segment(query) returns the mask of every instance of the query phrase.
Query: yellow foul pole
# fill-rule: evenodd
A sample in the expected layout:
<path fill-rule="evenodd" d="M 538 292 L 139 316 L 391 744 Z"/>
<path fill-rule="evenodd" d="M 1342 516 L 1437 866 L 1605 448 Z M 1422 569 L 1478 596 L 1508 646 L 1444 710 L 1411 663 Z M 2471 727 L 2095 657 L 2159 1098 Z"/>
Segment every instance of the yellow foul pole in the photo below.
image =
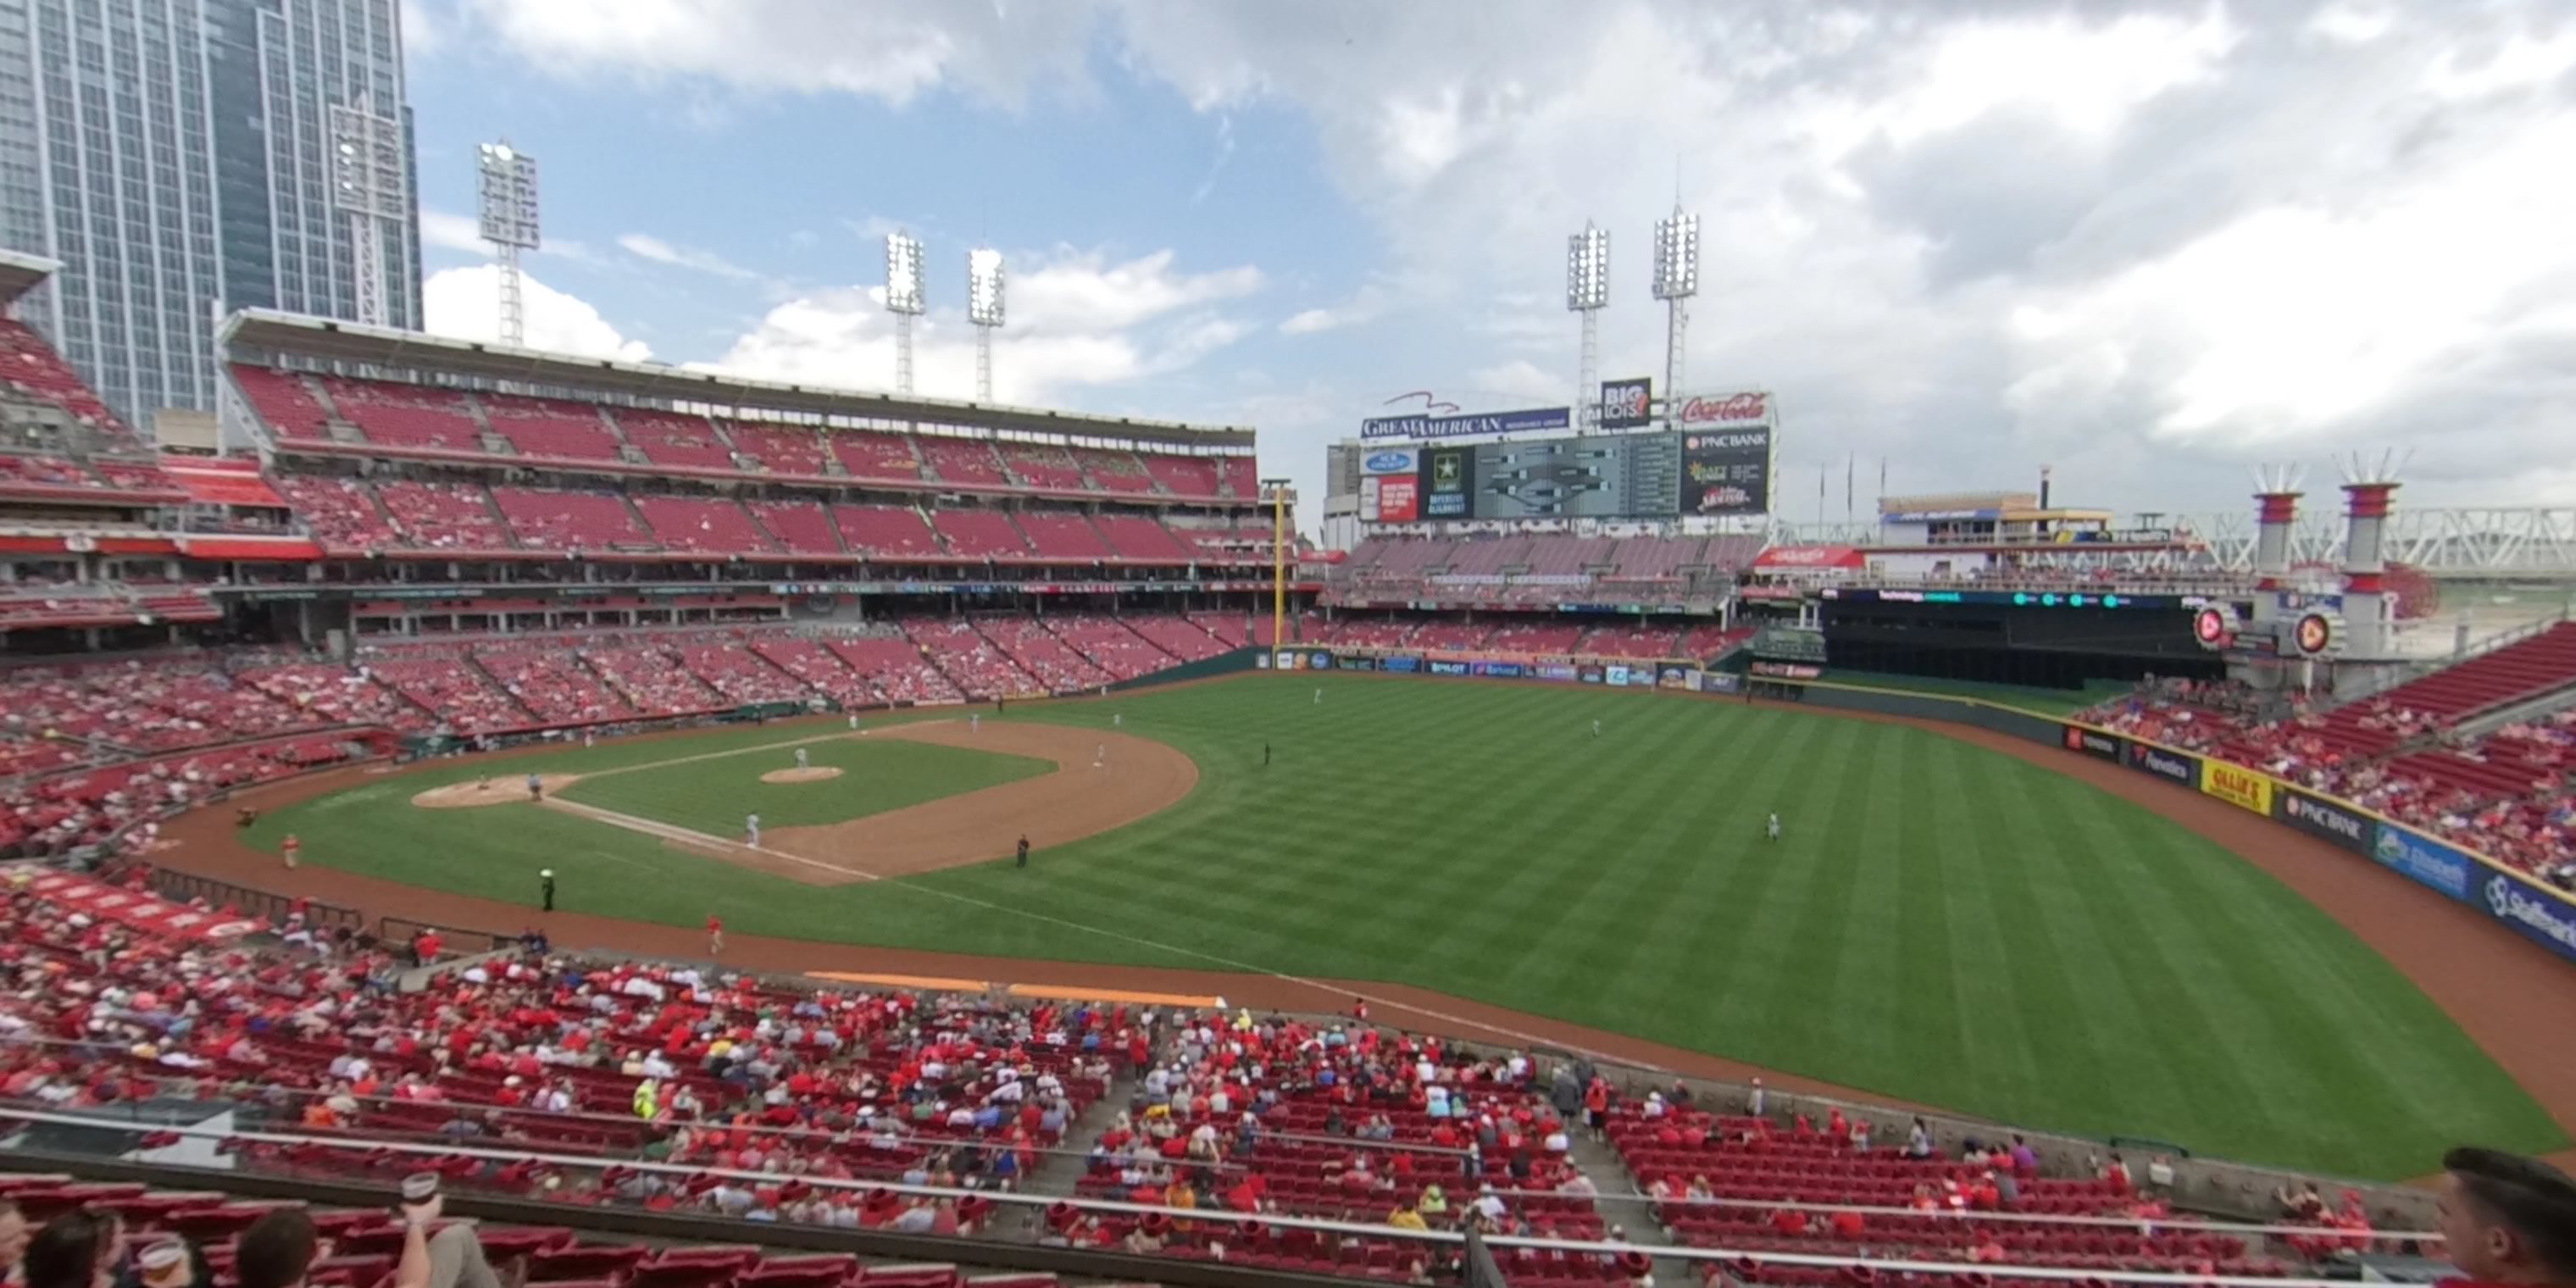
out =
<path fill-rule="evenodd" d="M 1278 670 L 1284 642 L 1285 603 L 1287 557 L 1285 500 L 1287 489 L 1284 481 L 1273 481 L 1271 487 L 1274 514 L 1273 641 L 1271 663 L 1273 671 Z"/>

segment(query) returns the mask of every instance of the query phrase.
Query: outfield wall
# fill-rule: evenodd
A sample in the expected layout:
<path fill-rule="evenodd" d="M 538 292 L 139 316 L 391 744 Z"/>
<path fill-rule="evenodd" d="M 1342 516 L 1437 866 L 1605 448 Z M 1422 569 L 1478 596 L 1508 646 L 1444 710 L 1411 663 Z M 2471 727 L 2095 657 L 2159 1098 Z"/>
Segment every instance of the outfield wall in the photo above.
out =
<path fill-rule="evenodd" d="M 2102 760 L 2235 806 L 2389 868 L 2444 898 L 2471 906 L 2505 928 L 2576 966 L 2576 898 L 2518 869 L 2344 799 L 2316 792 L 2254 769 L 2082 722 L 2043 716 L 1980 700 L 1837 683 L 1804 676 L 1741 677 L 1678 663 L 1616 665 L 1594 661 L 1479 658 L 1471 655 L 1347 654 L 1311 647 L 1288 650 L 1281 659 L 1287 669 L 1342 669 L 1398 674 L 1524 680 L 1724 696 L 1745 694 L 1747 684 L 1763 694 L 1818 707 L 1968 725 Z"/>

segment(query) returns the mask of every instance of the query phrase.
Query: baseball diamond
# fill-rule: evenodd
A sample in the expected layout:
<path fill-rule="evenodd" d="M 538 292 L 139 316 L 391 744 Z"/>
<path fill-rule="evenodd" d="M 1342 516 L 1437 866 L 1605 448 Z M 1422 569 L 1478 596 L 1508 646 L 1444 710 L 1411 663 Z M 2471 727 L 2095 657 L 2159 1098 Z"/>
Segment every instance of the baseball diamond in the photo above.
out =
<path fill-rule="evenodd" d="M 1170 749 L 1196 769 L 1189 787 L 1121 825 L 1077 840 L 1074 817 L 1024 817 L 1039 857 L 1025 872 L 1002 860 L 821 884 L 723 844 L 684 845 L 537 807 L 422 813 L 407 804 L 419 783 L 473 771 L 439 766 L 265 806 L 244 840 L 266 849 L 291 832 L 316 865 L 484 901 L 472 915 L 507 930 L 536 891 L 523 872 L 550 853 L 566 909 L 595 917 L 691 927 L 714 911 L 740 936 L 1027 959 L 1396 983 L 1921 1103 L 2065 1130 L 2154 1136 L 2214 1152 L 2367 1175 L 2402 1176 L 2438 1141 L 2469 1136 L 2541 1151 L 2566 1143 L 2552 1119 L 2387 959 L 2244 857 L 2121 796 L 2058 772 L 2095 759 L 2036 764 L 1928 730 L 1679 696 L 1322 675 L 1228 680 L 1089 702 L 1018 706 L 979 728 L 1003 748 L 1058 729 L 1088 801 L 1116 793 L 1141 768 L 1128 743 Z M 920 759 L 976 738 L 952 717 L 854 735 L 826 721 L 528 753 L 508 763 L 580 775 L 562 797 L 720 836 L 751 799 L 776 826 L 764 845 L 863 872 L 884 856 L 870 824 L 1008 789 L 1015 762 Z M 753 788 L 790 740 L 851 772 L 833 784 Z M 1786 824 L 1777 845 L 1747 845 L 1774 810 Z M 974 856 L 1003 860 L 1020 815 Z M 1103 738 L 1120 742 L 1096 776 L 1087 761 Z M 887 734 L 935 732 L 943 744 L 899 743 Z"/>

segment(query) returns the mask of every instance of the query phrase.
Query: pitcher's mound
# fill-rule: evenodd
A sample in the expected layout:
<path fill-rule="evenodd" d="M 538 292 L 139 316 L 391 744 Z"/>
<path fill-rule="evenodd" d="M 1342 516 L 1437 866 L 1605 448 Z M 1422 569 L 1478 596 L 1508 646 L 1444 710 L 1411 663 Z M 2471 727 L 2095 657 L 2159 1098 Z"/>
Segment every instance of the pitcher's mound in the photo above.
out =
<path fill-rule="evenodd" d="M 783 784 L 806 783 L 824 781 L 840 777 L 844 771 L 837 767 L 812 767 L 775 770 L 761 774 L 761 781 L 766 783 Z"/>
<path fill-rule="evenodd" d="M 421 792 L 410 798 L 415 807 L 435 809 L 473 808 L 525 802 L 529 800 L 524 775 L 497 775 L 490 779 L 455 783 Z M 578 780 L 580 776 L 572 774 L 540 774 L 538 778 L 543 791 L 549 798 Z"/>

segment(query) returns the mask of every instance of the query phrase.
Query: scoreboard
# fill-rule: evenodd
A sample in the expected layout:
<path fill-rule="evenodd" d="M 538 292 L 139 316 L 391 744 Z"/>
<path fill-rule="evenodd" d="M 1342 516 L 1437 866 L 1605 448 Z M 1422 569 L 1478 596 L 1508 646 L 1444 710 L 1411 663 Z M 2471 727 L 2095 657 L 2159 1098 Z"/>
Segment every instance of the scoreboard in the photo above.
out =
<path fill-rule="evenodd" d="M 1667 517 L 1675 514 L 1682 478 L 1682 463 L 1676 434 L 1656 433 L 1479 444 L 1474 450 L 1472 518 L 1504 520 L 1521 519 Z"/>

